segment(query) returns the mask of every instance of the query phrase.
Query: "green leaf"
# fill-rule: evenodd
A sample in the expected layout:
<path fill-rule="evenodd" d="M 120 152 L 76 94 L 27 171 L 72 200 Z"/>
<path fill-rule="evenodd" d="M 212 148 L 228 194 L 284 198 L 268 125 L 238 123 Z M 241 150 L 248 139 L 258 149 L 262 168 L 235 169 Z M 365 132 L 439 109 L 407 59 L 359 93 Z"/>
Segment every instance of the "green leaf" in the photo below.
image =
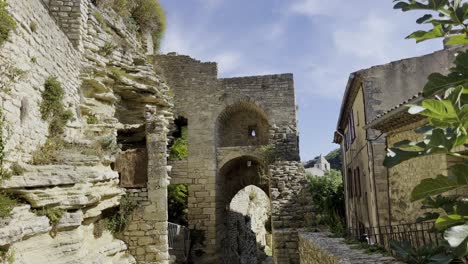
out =
<path fill-rule="evenodd" d="M 456 180 L 450 178 L 439 174 L 436 178 L 425 179 L 420 182 L 413 190 L 411 194 L 411 201 L 415 201 L 423 199 L 429 196 L 440 194 L 457 188 L 459 187 Z"/>
<path fill-rule="evenodd" d="M 428 77 L 428 81 L 424 88 L 423 93 L 423 97 L 429 97 L 442 90 L 447 89 L 461 85 L 468 84 L 468 52 L 465 51 L 460 53 L 456 58 L 454 63 L 455 67 L 451 68 L 450 73 L 446 76 L 439 73 L 433 73 Z"/>
<path fill-rule="evenodd" d="M 425 215 L 424 216 L 418 217 L 416 221 L 416 223 L 419 223 L 427 221 L 434 220 L 438 218 L 439 218 L 440 214 L 439 213 L 431 212 L 427 212 L 423 214 Z"/>
<path fill-rule="evenodd" d="M 460 188 L 463 187 L 468 186 L 468 165 L 464 164 L 457 164 L 455 165 L 450 167 L 450 171 L 453 176 L 456 180 Z"/>
<path fill-rule="evenodd" d="M 430 261 L 429 264 L 450 264 L 453 259 L 453 257 L 443 254 L 439 254 L 434 256 L 433 256 L 428 260 Z"/>
<path fill-rule="evenodd" d="M 388 168 L 394 167 L 395 166 L 403 162 L 416 157 L 424 155 L 424 153 L 422 152 L 410 151 L 406 151 L 396 148 L 390 148 L 386 157 L 384 161 L 384 166 Z"/>
<path fill-rule="evenodd" d="M 449 41 L 446 42 L 446 45 L 464 45 L 468 44 L 468 37 L 465 35 L 457 35 L 455 36 L 449 37 Z"/>
<path fill-rule="evenodd" d="M 415 39 L 417 43 L 428 40 L 438 38 L 444 37 L 445 36 L 445 32 L 443 29 L 442 25 L 437 25 L 431 30 L 427 31 L 421 30 L 414 32 L 405 38 L 410 39 Z"/>
<path fill-rule="evenodd" d="M 447 216 L 442 216 L 437 219 L 435 223 L 435 226 L 437 230 L 442 231 L 454 226 L 457 225 L 463 224 L 465 221 L 465 219 L 460 215 L 445 215 Z"/>
<path fill-rule="evenodd" d="M 429 14 L 427 14 L 423 16 L 416 20 L 417 23 L 420 24 L 421 24 L 431 19 L 433 16 Z"/>

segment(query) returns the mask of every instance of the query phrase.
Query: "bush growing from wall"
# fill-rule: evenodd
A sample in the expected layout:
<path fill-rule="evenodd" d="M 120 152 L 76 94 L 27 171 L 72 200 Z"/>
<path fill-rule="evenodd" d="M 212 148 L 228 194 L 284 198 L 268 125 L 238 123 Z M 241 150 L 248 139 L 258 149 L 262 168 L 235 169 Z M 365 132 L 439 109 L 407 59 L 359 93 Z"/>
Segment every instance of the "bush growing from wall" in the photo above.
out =
<path fill-rule="evenodd" d="M 10 32 L 16 28 L 16 23 L 14 19 L 9 15 L 6 9 L 7 5 L 7 3 L 2 0 L 0 0 L 0 45 L 1 45 L 8 39 Z"/>
<path fill-rule="evenodd" d="M 309 190 L 312 196 L 313 202 L 318 214 L 318 224 L 323 224 L 329 226 L 332 232 L 342 235 L 345 235 L 344 221 L 345 217 L 344 196 L 344 191 L 341 173 L 335 170 L 332 170 L 321 177 L 308 174 L 309 186 Z"/>
<path fill-rule="evenodd" d="M 166 29 L 166 15 L 159 1 L 155 0 L 135 0 L 131 1 L 127 0 L 97 0 L 98 7 L 99 6 L 107 8 L 111 8 L 124 19 L 131 28 L 134 28 L 134 24 L 137 25 L 140 32 L 150 32 L 154 43 L 154 51 L 157 52 L 160 46 L 160 42 Z"/>
<path fill-rule="evenodd" d="M 186 126 L 181 128 L 181 137 L 176 139 L 175 139 L 174 143 L 170 149 L 170 159 L 184 159 L 188 154 L 188 143 L 187 139 L 188 135 L 187 127 Z"/>
<path fill-rule="evenodd" d="M 55 137 L 63 133 L 67 122 L 74 116 L 70 110 L 65 110 L 63 103 L 64 91 L 60 83 L 56 77 L 49 77 L 46 81 L 44 85 L 44 90 L 42 93 L 42 102 L 40 106 L 40 110 L 41 114 L 43 120 L 49 121 L 49 137 Z"/>
<path fill-rule="evenodd" d="M 188 223 L 187 217 L 188 209 L 188 189 L 187 185 L 181 184 L 168 185 L 168 204 L 169 222 L 174 223 L 181 225 L 187 225 Z"/>

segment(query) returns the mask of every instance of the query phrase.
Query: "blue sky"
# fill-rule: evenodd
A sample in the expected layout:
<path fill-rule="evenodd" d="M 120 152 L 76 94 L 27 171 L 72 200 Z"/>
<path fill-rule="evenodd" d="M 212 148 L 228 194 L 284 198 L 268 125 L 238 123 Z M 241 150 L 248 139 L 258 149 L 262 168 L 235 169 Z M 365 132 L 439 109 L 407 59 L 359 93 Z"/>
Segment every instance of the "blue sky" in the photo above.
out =
<path fill-rule="evenodd" d="M 299 122 L 302 160 L 308 160 L 321 153 L 325 154 L 338 146 L 331 143 L 336 125 L 342 98 L 349 74 L 360 69 L 401 59 L 429 53 L 442 48 L 441 40 L 436 40 L 416 45 L 413 40 L 405 40 L 404 37 L 413 31 L 422 28 L 414 22 L 419 14 L 402 12 L 392 9 L 392 0 L 160 0 L 167 13 L 167 31 L 162 44 L 162 53 L 175 51 L 205 61 L 218 61 L 219 77 L 227 77 L 281 73 L 294 73 L 297 101 L 299 108 Z"/>

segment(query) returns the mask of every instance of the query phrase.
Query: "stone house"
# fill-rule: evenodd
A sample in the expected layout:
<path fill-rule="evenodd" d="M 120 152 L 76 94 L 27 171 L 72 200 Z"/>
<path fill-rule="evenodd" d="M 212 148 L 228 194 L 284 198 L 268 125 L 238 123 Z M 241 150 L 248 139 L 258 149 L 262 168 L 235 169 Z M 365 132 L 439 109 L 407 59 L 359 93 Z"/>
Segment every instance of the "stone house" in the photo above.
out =
<path fill-rule="evenodd" d="M 319 176 L 324 176 L 326 172 L 329 172 L 330 170 L 330 163 L 321 155 L 320 154 L 317 161 L 312 168 L 306 168 L 306 172 L 312 174 L 310 175 Z"/>
<path fill-rule="evenodd" d="M 457 49 L 445 49 L 424 56 L 406 59 L 361 70 L 351 74 L 345 92 L 342 103 L 336 131 L 334 137 L 334 142 L 341 145 L 343 165 L 343 178 L 345 187 L 346 217 L 348 228 L 353 229 L 358 235 L 362 234 L 364 227 L 391 225 L 391 216 L 389 199 L 389 177 L 388 170 L 382 165 L 386 154 L 387 138 L 386 134 L 365 125 L 395 106 L 421 92 L 429 74 L 436 72 L 447 72 L 450 65 L 456 55 Z"/>
<path fill-rule="evenodd" d="M 448 169 L 450 166 L 463 161 L 458 158 L 444 154 L 437 154 L 435 155 L 420 157 L 406 161 L 394 167 L 388 169 L 388 177 L 389 217 L 392 225 L 414 223 L 417 218 L 422 216 L 426 212 L 430 212 L 432 209 L 421 209 L 422 201 L 411 202 L 410 195 L 415 186 L 420 183 L 422 179 L 433 178 L 439 175 L 448 175 Z M 405 140 L 421 140 L 423 135 L 416 133 L 415 130 L 427 124 L 427 120 L 423 116 L 409 114 L 407 104 L 416 104 L 422 101 L 422 97 L 418 95 L 398 105 L 369 123 L 367 127 L 374 129 L 386 134 L 387 140 L 387 146 L 390 147 L 399 142 Z M 464 152 L 468 151 L 467 147 L 461 146 L 454 150 L 457 152 Z M 457 190 L 452 194 L 466 194 L 466 190 Z"/>
<path fill-rule="evenodd" d="M 151 39 L 140 36 L 115 11 L 95 6 L 96 0 L 7 0 L 7 12 L 18 25 L 0 49 L 0 103 L 7 127 L 0 128 L 11 133 L 5 146 L 4 170 L 16 164 L 25 170 L 0 183 L 0 195 L 6 192 L 22 199 L 20 204 L 14 206 L 11 216 L 0 220 L 0 258 L 17 251 L 15 258 L 17 263 L 120 263 L 169 264 L 167 189 L 171 169 L 172 182 L 188 184 L 189 204 L 188 221 L 191 228 L 204 233 L 205 240 L 196 249 L 205 254 L 196 263 L 221 263 L 229 236 L 229 209 L 236 194 L 254 184 L 260 201 L 267 196 L 270 203 L 264 211 L 271 210 L 272 247 L 274 263 L 299 263 L 298 229 L 304 227 L 312 211 L 307 195 L 304 167 L 300 164 L 293 74 L 284 74 L 223 79 L 217 78 L 217 63 L 203 63 L 187 56 L 167 55 L 153 55 Z M 51 144 L 50 121 L 41 117 L 41 106 L 49 78 L 61 84 L 63 99 L 58 103 L 74 117 L 65 124 L 59 139 L 62 144 L 53 150 L 53 158 L 39 164 L 33 159 L 44 156 L 43 147 Z M 168 144 L 174 138 L 178 126 L 187 126 L 189 156 L 184 160 L 168 162 Z M 126 225 L 116 238 L 106 224 L 118 213 L 125 216 Z M 60 211 L 63 216 L 55 223 L 45 215 L 35 215 L 40 210 Z M 249 217 L 236 217 L 238 221 L 263 227 L 258 223 L 266 219 L 265 214 L 257 221 L 250 221 Z M 251 202 L 250 193 L 243 202 Z"/>

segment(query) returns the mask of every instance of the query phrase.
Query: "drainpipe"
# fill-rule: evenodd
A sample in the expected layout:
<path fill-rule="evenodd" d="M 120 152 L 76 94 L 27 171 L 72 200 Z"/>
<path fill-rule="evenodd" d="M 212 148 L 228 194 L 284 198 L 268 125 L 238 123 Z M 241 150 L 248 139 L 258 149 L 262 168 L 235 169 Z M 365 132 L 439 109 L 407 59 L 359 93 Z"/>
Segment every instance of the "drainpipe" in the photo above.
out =
<path fill-rule="evenodd" d="M 347 170 L 346 165 L 347 167 L 346 157 L 346 153 L 344 145 L 341 142 L 340 146 L 341 150 L 342 162 L 342 179 L 343 183 L 346 183 L 345 195 L 345 201 L 348 200 L 349 195 L 348 192 L 348 184 L 345 179 L 346 179 L 347 174 Z M 345 204 L 347 219 L 345 220 L 350 220 L 349 211 L 349 207 L 347 202 L 345 202 Z M 345 137 L 341 132 L 337 130 L 336 133 L 342 137 L 342 142 Z"/>

